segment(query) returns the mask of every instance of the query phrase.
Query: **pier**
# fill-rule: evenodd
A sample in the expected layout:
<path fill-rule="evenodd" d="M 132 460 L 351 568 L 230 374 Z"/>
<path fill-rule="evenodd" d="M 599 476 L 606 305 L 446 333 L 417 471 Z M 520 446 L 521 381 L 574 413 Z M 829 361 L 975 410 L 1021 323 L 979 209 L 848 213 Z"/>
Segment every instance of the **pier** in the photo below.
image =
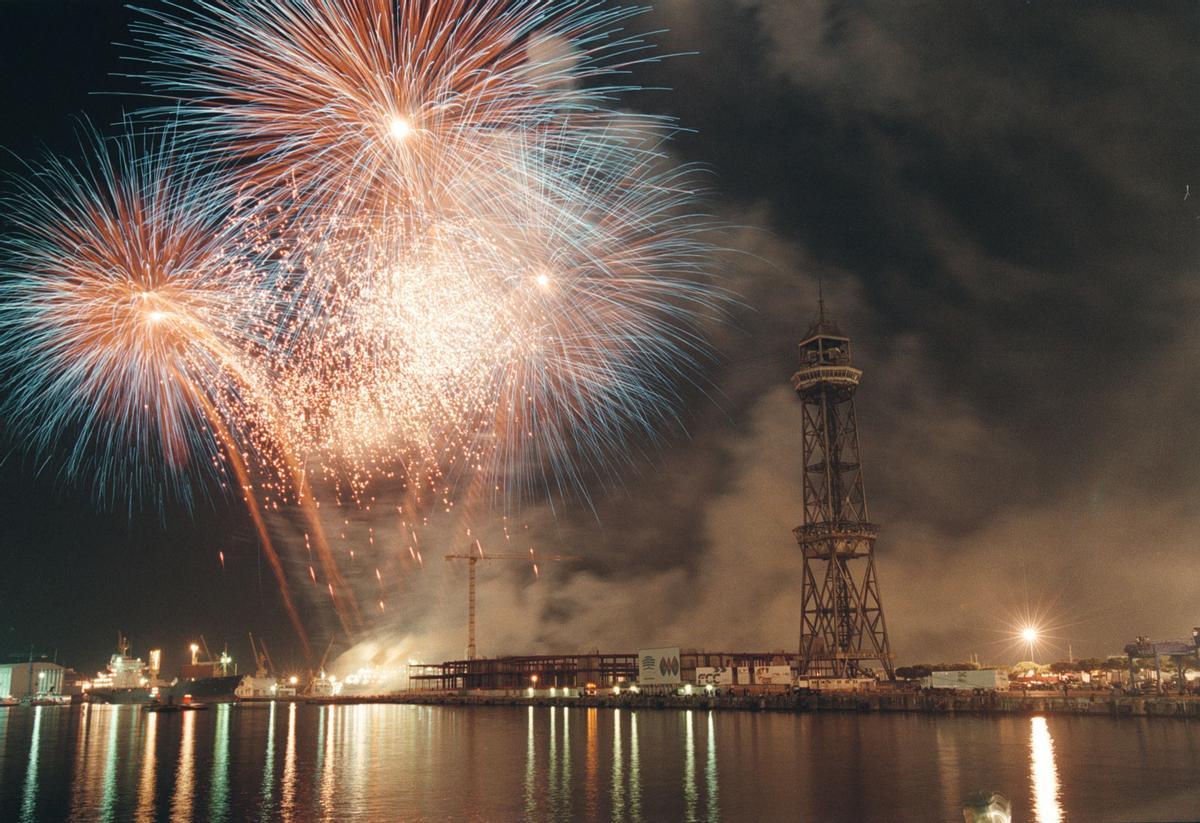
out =
<path fill-rule="evenodd" d="M 1036 714 L 1147 717 L 1200 718 L 1200 699 L 1188 696 L 1154 696 L 1114 695 L 1096 692 L 1075 694 L 1003 692 L 964 694 L 922 691 L 862 693 L 812 693 L 788 692 L 683 695 L 646 693 L 613 695 L 605 693 L 564 697 L 530 696 L 524 691 L 468 691 L 446 692 L 411 691 L 392 694 L 294 698 L 309 704 L 328 705 L 367 704 L 397 704 L 463 706 L 574 706 L 587 708 L 796 712 L 908 712 L 944 715 L 963 714 Z"/>

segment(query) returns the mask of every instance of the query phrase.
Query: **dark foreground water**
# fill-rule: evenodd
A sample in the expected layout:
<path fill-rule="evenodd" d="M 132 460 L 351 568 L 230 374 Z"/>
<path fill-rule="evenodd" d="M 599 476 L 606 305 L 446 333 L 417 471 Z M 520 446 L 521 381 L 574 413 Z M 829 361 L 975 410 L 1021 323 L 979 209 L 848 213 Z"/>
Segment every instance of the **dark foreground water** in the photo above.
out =
<path fill-rule="evenodd" d="M 0 709 L 0 821 L 275 820 L 608 820 L 961 820 L 960 799 L 979 788 L 1009 795 L 1018 821 L 1200 820 L 1200 726 L 1177 720 L 826 714 L 810 715 L 549 708 L 465 708 L 386 705 L 329 707 L 277 704 L 158 716 L 132 706 L 55 707 Z"/>

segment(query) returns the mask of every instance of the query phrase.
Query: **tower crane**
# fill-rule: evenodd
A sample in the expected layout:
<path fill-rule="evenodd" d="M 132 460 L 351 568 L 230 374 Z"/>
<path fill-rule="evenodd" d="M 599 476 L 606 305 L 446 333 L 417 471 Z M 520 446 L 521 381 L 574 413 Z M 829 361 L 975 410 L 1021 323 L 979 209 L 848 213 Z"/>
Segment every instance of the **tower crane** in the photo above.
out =
<path fill-rule="evenodd" d="M 484 553 L 481 545 L 478 540 L 474 540 L 466 554 L 449 553 L 444 556 L 445 561 L 465 560 L 468 564 L 468 635 L 467 660 L 473 660 L 476 656 L 476 563 L 481 560 L 501 560 L 530 562 L 533 566 L 535 574 L 539 574 L 537 565 L 539 561 L 571 561 L 579 558 L 568 555 L 535 555 L 533 549 L 526 553 Z"/>

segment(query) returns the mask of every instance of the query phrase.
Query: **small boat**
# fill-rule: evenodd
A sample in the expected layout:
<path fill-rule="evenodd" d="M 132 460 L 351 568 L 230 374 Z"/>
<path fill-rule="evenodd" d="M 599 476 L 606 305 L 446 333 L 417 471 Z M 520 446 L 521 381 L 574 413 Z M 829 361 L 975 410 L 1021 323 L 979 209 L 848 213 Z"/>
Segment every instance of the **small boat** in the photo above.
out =
<path fill-rule="evenodd" d="M 54 696 L 42 696 L 35 698 L 30 701 L 30 705 L 35 707 L 44 706 L 57 706 L 70 705 L 70 697 Z"/>
<path fill-rule="evenodd" d="M 186 711 L 201 711 L 210 709 L 209 704 L 199 703 L 183 703 L 180 708 Z"/>
<path fill-rule="evenodd" d="M 151 712 L 177 713 L 183 710 L 182 706 L 172 703 L 149 703 L 144 706 L 144 710 Z"/>

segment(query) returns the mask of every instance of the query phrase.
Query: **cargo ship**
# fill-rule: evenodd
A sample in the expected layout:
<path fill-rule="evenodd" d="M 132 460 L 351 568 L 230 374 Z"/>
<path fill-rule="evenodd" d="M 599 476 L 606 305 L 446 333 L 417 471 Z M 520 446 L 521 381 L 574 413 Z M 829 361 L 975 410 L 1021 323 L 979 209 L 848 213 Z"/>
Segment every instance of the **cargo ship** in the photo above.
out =
<path fill-rule="evenodd" d="M 201 642 L 208 659 L 202 660 L 198 659 L 199 646 L 194 643 L 191 647 L 192 656 L 191 663 L 181 667 L 179 678 L 169 687 L 162 690 L 160 699 L 181 703 L 189 699 L 199 702 L 227 702 L 235 700 L 235 691 L 243 678 L 237 673 L 237 666 L 227 649 L 214 659 L 202 635 Z"/>
<path fill-rule="evenodd" d="M 117 653 L 113 654 L 105 671 L 97 673 L 96 678 L 85 688 L 88 699 L 95 702 L 114 704 L 139 704 L 150 703 L 157 691 L 158 662 L 161 658 L 161 651 L 155 650 L 150 651 L 150 665 L 136 657 L 130 656 L 128 639 L 119 632 Z"/>
<path fill-rule="evenodd" d="M 242 680 L 242 675 L 219 675 L 191 678 L 181 678 L 159 694 L 173 698 L 175 702 L 181 703 L 188 699 L 203 702 L 227 702 L 235 700 L 235 691 Z"/>

